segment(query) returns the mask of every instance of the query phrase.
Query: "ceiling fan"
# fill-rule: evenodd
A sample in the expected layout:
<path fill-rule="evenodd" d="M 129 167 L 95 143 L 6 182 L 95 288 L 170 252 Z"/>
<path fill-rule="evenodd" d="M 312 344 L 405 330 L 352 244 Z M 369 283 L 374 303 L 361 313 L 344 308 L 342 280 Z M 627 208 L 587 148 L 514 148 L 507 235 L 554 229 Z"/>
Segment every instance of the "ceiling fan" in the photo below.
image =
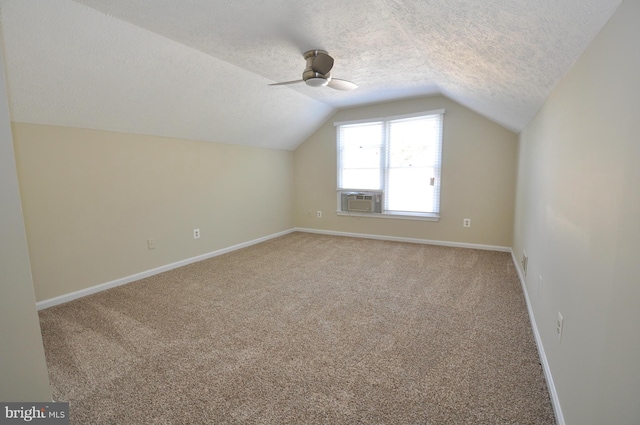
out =
<path fill-rule="evenodd" d="M 304 53 L 303 57 L 306 61 L 306 67 L 302 75 L 302 79 L 298 80 L 269 84 L 270 86 L 294 84 L 304 82 L 309 86 L 316 87 L 327 86 L 338 90 L 349 91 L 357 88 L 357 85 L 349 81 L 332 77 L 330 73 L 334 63 L 334 59 L 324 50 L 311 50 Z"/>

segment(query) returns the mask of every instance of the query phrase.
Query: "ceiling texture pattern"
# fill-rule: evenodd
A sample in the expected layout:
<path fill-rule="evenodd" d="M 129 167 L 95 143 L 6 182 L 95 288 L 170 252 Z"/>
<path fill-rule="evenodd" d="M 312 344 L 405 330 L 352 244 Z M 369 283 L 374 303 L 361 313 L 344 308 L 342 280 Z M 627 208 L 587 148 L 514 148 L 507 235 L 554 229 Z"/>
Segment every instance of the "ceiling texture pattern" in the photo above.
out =
<path fill-rule="evenodd" d="M 293 150 L 333 114 L 336 109 L 424 95 L 442 94 L 517 133 L 531 120 L 556 85 L 618 7 L 621 0 L 366 0 L 345 1 L 273 0 L 262 2 L 243 0 L 0 0 L 1 27 L 11 115 L 14 121 L 98 129 Z M 303 85 L 267 86 L 271 83 L 300 79 L 305 63 L 301 53 L 314 49 L 325 49 L 336 60 L 331 75 L 357 83 L 360 88 L 349 92 Z"/>

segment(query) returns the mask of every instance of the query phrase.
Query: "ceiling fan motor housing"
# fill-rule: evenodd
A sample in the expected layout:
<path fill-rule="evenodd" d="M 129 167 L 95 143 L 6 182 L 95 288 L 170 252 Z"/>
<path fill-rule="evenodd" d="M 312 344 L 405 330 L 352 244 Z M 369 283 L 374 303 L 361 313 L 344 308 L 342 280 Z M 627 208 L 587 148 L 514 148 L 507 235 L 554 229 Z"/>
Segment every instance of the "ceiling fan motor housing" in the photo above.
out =
<path fill-rule="evenodd" d="M 330 80 L 330 70 L 333 65 L 333 60 L 325 50 L 311 50 L 304 53 L 304 57 L 306 61 L 306 66 L 303 72 L 302 77 L 303 80 L 307 85 L 315 87 L 323 86 L 327 85 Z M 325 73 L 320 72 L 318 71 L 326 71 Z"/>

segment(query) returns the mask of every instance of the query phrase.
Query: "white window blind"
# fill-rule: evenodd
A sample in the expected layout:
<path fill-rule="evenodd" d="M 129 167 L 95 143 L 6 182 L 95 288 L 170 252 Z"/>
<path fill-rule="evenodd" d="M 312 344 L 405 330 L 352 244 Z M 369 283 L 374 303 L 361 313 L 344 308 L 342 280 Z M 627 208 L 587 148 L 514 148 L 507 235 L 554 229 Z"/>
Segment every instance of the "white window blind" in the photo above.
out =
<path fill-rule="evenodd" d="M 339 150 L 338 155 L 338 184 L 340 189 L 369 190 L 381 190 L 384 183 L 384 177 L 382 170 L 384 155 L 384 127 L 382 122 L 373 122 L 361 124 L 347 125 L 338 127 Z"/>
<path fill-rule="evenodd" d="M 440 199 L 441 154 L 443 119 L 444 111 L 435 111 L 424 114 L 355 123 L 336 123 L 337 128 L 338 188 L 339 192 L 352 192 L 372 190 L 384 192 L 383 213 L 396 214 L 438 216 Z"/>

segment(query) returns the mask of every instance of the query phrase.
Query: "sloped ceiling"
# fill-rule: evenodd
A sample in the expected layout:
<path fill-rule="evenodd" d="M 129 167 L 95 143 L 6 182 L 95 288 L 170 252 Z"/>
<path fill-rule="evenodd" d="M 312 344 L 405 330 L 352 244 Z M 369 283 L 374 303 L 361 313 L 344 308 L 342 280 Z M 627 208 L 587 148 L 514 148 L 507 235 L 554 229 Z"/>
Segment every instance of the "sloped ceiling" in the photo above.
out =
<path fill-rule="evenodd" d="M 0 0 L 2 34 L 11 116 L 16 121 L 99 129 L 294 150 L 339 108 L 429 94 L 442 94 L 510 129 L 518 132 L 529 122 L 553 89 L 620 4 L 620 0 L 371 0 L 343 1 L 274 0 L 259 2 L 244 0 Z M 305 64 L 301 53 L 313 49 L 326 49 L 336 60 L 331 75 L 355 82 L 360 88 L 351 92 L 297 85 L 269 87 L 269 83 L 299 79 Z"/>

